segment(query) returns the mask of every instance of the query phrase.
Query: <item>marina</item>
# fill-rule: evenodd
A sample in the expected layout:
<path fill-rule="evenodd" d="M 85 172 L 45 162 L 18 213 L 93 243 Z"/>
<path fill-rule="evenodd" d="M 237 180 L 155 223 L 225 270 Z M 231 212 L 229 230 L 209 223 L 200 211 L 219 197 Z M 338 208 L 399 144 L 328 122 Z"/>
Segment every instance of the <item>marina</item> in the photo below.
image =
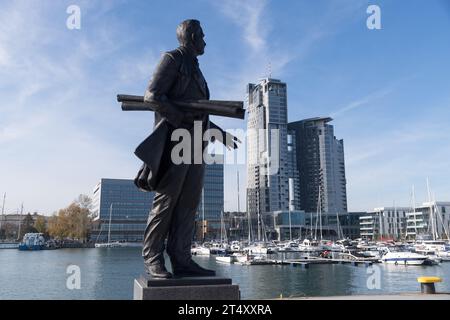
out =
<path fill-rule="evenodd" d="M 356 295 L 386 295 L 414 293 L 420 292 L 420 286 L 417 282 L 417 278 L 423 276 L 434 276 L 442 278 L 442 282 L 436 284 L 436 292 L 450 292 L 450 263 L 428 266 L 397 265 L 381 263 L 371 265 L 361 264 L 356 266 L 351 263 L 332 263 L 317 259 L 308 260 L 310 268 L 302 268 L 302 259 L 295 257 L 296 253 L 286 253 L 284 262 L 298 262 L 292 264 L 246 265 L 218 263 L 214 255 L 193 257 L 200 265 L 216 270 L 218 276 L 231 278 L 240 287 L 242 299 L 278 299 L 281 295 L 285 298 L 299 298 Z M 34 251 L 4 250 L 0 251 L 0 262 L 2 266 L 0 296 L 4 299 L 132 299 L 133 283 L 132 279 L 137 278 L 144 272 L 140 248 L 101 248 L 45 250 Z M 70 290 L 66 287 L 68 266 L 79 266 L 81 273 L 81 288 L 77 290 Z M 368 281 L 376 269 L 379 274 L 379 283 L 372 287 L 368 286 Z M 282 260 L 281 255 L 276 254 L 274 260 Z"/>
<path fill-rule="evenodd" d="M 192 255 L 206 256 L 215 255 L 216 262 L 227 264 L 256 265 L 270 265 L 285 264 L 307 266 L 311 264 L 335 264 L 370 265 L 374 263 L 382 263 L 398 265 L 437 265 L 441 263 L 450 261 L 449 242 L 445 240 L 433 241 L 420 240 L 415 242 L 373 241 L 368 241 L 361 239 L 353 240 L 347 239 L 335 242 L 326 240 L 321 241 L 306 239 L 302 241 L 298 239 L 281 242 L 258 242 L 252 244 L 236 241 L 231 245 L 225 242 L 213 243 L 194 244 L 191 251 Z M 296 255 L 296 259 L 286 259 L 287 254 Z"/>

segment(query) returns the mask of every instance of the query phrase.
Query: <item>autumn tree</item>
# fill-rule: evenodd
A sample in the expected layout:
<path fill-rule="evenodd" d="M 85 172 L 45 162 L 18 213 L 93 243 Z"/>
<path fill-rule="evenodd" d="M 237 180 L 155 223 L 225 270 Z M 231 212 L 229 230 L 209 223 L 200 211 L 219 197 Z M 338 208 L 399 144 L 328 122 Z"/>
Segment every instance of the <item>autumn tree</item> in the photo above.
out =
<path fill-rule="evenodd" d="M 47 233 L 47 227 L 46 222 L 44 217 L 40 216 L 39 216 L 34 223 L 34 227 L 37 231 L 37 232 L 45 234 Z"/>
<path fill-rule="evenodd" d="M 83 242 L 87 240 L 90 231 L 91 221 L 89 208 L 83 207 L 78 203 L 74 202 L 68 207 L 64 209 L 59 210 L 58 214 L 50 218 L 49 223 L 49 234 L 53 237 L 62 239 L 66 238 L 77 239 Z"/>
<path fill-rule="evenodd" d="M 87 209 L 89 210 L 89 214 L 92 210 L 92 200 L 89 196 L 82 194 L 80 194 L 74 202 L 74 203 L 78 205 L 83 209 Z"/>

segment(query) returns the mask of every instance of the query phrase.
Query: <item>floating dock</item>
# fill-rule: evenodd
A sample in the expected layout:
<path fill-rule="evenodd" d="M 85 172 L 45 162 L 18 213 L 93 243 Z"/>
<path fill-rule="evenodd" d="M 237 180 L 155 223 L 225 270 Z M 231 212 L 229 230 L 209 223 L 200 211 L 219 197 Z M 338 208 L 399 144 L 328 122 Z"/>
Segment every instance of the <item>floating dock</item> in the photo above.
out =
<path fill-rule="evenodd" d="M 252 260 L 239 263 L 239 264 L 244 265 L 290 265 L 294 267 L 303 267 L 307 268 L 309 265 L 320 264 L 350 264 L 354 266 L 364 265 L 365 266 L 370 266 L 375 263 L 379 263 L 379 259 L 369 258 L 352 259 L 342 258 L 328 258 L 308 257 L 310 258 L 286 259 L 270 259 Z"/>

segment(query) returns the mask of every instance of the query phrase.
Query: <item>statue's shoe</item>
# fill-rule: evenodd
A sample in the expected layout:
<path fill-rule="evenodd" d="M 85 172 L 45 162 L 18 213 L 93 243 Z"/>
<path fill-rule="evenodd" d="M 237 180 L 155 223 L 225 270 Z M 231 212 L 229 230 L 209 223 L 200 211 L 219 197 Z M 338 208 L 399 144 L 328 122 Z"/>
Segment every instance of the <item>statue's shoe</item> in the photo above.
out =
<path fill-rule="evenodd" d="M 209 276 L 215 276 L 216 272 L 213 270 L 206 269 L 200 266 L 192 260 L 191 259 L 187 265 L 174 265 L 173 267 L 173 271 L 174 275 L 178 277 L 182 277 Z"/>
<path fill-rule="evenodd" d="M 147 273 L 154 278 L 156 278 L 167 279 L 172 278 L 172 274 L 166 270 L 166 269 L 164 265 L 160 263 L 155 263 L 157 264 L 148 265 L 150 264 L 145 264 Z"/>

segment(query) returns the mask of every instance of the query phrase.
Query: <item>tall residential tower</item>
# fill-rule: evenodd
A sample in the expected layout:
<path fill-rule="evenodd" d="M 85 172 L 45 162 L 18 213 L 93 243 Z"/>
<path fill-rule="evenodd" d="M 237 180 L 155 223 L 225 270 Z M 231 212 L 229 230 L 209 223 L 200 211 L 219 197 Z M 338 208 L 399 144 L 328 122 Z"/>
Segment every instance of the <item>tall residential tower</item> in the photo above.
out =
<path fill-rule="evenodd" d="M 343 140 L 338 140 L 334 135 L 334 127 L 328 123 L 333 119 L 328 117 L 318 117 L 290 123 L 288 124 L 289 133 L 295 136 L 295 144 L 297 168 L 299 173 L 300 189 L 300 209 L 306 212 L 316 212 L 319 207 L 319 202 L 321 212 L 334 213 L 340 213 L 347 212 L 347 204 L 345 171 L 344 150 Z"/>
<path fill-rule="evenodd" d="M 247 209 L 251 218 L 270 212 L 289 209 L 289 176 L 290 168 L 288 167 L 289 159 L 287 141 L 287 99 L 286 84 L 279 80 L 267 78 L 262 80 L 257 84 L 249 84 L 247 88 L 248 117 L 247 164 Z"/>

